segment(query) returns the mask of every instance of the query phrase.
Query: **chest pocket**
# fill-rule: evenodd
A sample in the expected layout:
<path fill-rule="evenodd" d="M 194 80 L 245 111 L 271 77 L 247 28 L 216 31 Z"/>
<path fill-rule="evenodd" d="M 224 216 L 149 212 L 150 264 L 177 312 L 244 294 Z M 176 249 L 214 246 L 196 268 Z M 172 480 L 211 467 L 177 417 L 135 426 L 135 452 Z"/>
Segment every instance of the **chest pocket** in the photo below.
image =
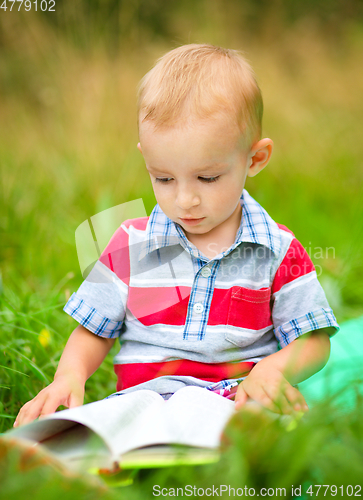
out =
<path fill-rule="evenodd" d="M 249 345 L 257 341 L 273 325 L 271 313 L 271 288 L 263 288 L 256 290 L 236 286 L 231 288 L 231 293 L 227 321 L 226 333 L 225 336 L 227 340 L 240 347 Z"/>

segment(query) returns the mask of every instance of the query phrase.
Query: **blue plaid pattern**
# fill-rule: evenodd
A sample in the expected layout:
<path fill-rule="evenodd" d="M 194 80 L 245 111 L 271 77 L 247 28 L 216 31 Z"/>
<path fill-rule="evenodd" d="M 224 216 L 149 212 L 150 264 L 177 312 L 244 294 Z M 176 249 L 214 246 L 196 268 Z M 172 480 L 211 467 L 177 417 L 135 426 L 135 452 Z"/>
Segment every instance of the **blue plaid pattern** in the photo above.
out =
<path fill-rule="evenodd" d="M 119 332 L 123 322 L 116 322 L 104 317 L 94 308 L 89 307 L 85 302 L 77 297 L 76 294 L 73 293 L 63 310 L 71 316 L 83 326 L 99 336 L 107 338 L 114 338 L 119 336 Z"/>
<path fill-rule="evenodd" d="M 199 259 L 200 269 L 195 277 L 189 301 L 188 309 L 183 336 L 183 340 L 204 340 L 206 326 L 208 322 L 208 317 L 213 293 L 214 285 L 219 265 L 219 261 L 215 261 L 211 267 L 210 265 L 211 273 L 210 277 L 203 277 L 200 272 L 204 267 Z M 203 308 L 201 313 L 196 312 L 193 307 L 197 304 L 197 305 L 201 304 Z"/>
<path fill-rule="evenodd" d="M 279 340 L 282 347 L 286 346 L 294 340 L 304 334 L 308 332 L 323 328 L 333 327 L 337 328 L 337 323 L 334 315 L 331 309 L 328 310 L 323 308 L 310 312 L 303 316 L 294 319 L 289 322 L 287 326 L 276 328 L 275 333 Z"/>

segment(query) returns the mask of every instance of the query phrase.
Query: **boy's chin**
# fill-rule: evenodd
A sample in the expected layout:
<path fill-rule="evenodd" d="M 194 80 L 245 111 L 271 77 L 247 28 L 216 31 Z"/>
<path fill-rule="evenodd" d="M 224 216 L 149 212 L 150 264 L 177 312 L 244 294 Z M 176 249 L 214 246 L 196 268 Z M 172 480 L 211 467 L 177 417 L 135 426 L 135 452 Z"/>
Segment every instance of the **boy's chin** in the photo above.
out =
<path fill-rule="evenodd" d="M 199 226 L 201 225 L 195 226 L 189 226 L 184 224 L 180 224 L 179 222 L 179 224 L 183 229 L 185 233 L 189 234 L 200 235 L 208 233 L 210 230 L 210 228 L 208 228 L 205 226 Z"/>

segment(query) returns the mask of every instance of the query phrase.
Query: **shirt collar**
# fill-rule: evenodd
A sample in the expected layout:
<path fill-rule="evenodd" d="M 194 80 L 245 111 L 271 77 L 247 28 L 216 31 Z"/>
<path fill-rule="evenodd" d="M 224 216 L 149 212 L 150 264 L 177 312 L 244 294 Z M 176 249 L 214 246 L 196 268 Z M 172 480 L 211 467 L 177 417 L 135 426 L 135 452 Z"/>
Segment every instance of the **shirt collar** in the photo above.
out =
<path fill-rule="evenodd" d="M 264 246 L 270 249 L 276 255 L 278 255 L 281 249 L 281 238 L 279 229 L 276 223 L 259 203 L 251 197 L 247 191 L 243 190 L 241 199 L 242 211 L 242 220 L 236 239 L 240 239 L 240 241 L 256 243 Z"/>
<path fill-rule="evenodd" d="M 260 204 L 253 199 L 245 189 L 241 197 L 242 215 L 241 222 L 233 248 L 237 246 L 242 242 L 249 242 L 258 244 L 267 247 L 276 255 L 280 252 L 281 246 L 281 242 L 280 233 L 277 225 Z M 150 215 L 146 229 L 146 237 L 140 249 L 139 260 L 143 259 L 147 255 L 152 252 L 161 248 L 181 244 L 184 248 L 190 251 L 191 247 L 182 229 L 164 214 L 157 203 Z"/>
<path fill-rule="evenodd" d="M 182 244 L 184 248 L 187 240 L 182 230 L 170 219 L 164 214 L 158 204 L 157 204 L 152 211 L 147 224 L 145 241 L 141 245 L 139 255 L 139 260 L 142 260 L 145 256 L 154 251 L 164 247 Z"/>

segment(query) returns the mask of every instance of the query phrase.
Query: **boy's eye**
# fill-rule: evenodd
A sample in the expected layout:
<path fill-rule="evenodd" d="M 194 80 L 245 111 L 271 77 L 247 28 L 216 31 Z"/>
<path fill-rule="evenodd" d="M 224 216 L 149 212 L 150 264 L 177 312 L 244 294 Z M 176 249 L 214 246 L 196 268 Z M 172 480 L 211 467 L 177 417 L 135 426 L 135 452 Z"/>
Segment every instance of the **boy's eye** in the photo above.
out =
<path fill-rule="evenodd" d="M 204 177 L 200 176 L 197 178 L 203 182 L 209 183 L 214 182 L 218 180 L 220 176 L 210 177 Z M 168 183 L 174 179 L 172 178 L 157 178 L 159 177 L 155 178 L 155 182 L 166 183 Z"/>
<path fill-rule="evenodd" d="M 155 178 L 156 183 L 157 182 L 166 183 L 171 181 L 173 179 L 171 178 Z"/>
<path fill-rule="evenodd" d="M 214 176 L 216 177 L 200 177 L 198 178 L 204 182 L 209 183 L 217 181 L 219 178 L 219 176 Z"/>

